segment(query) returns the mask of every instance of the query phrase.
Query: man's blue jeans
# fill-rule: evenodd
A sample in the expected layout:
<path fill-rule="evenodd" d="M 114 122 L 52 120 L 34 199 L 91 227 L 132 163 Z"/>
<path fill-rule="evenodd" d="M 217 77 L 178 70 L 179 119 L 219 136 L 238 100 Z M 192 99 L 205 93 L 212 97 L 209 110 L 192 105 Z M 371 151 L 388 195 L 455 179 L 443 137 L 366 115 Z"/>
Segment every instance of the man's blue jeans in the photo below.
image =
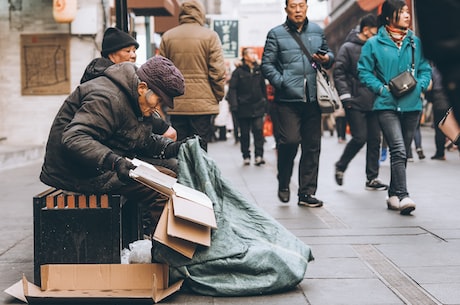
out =
<path fill-rule="evenodd" d="M 409 196 L 407 189 L 406 173 L 407 157 L 406 152 L 410 149 L 410 145 L 413 139 L 416 127 L 420 117 L 420 111 L 404 112 L 405 113 L 388 110 L 377 111 L 378 120 L 383 134 L 387 142 L 390 153 L 391 175 L 388 193 L 389 196 L 397 196 L 400 200 Z"/>

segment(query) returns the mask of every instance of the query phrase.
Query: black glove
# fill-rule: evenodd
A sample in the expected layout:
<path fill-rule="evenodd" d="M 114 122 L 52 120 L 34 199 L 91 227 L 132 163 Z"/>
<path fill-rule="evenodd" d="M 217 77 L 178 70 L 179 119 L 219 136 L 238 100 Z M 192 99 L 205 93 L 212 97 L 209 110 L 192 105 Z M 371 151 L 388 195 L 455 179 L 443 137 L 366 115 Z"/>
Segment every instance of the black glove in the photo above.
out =
<path fill-rule="evenodd" d="M 121 181 L 126 183 L 130 181 L 132 179 L 129 175 L 130 170 L 134 169 L 137 167 L 135 165 L 126 159 L 121 157 L 118 157 L 120 158 L 116 160 L 114 164 L 114 169 L 117 173 L 117 175 L 120 180 Z"/>
<path fill-rule="evenodd" d="M 198 135 L 193 135 L 195 136 L 191 136 L 186 138 L 182 141 L 184 143 L 191 139 L 193 139 L 197 138 L 199 140 L 199 144 L 202 149 L 206 151 L 207 151 L 207 142 Z"/>
<path fill-rule="evenodd" d="M 174 142 L 169 143 L 164 150 L 164 158 L 170 158 L 177 157 L 179 150 L 181 145 L 187 142 L 188 140 L 198 138 L 200 146 L 203 150 L 207 151 L 207 143 L 202 138 L 197 135 L 189 137 L 188 137 L 180 141 Z"/>
<path fill-rule="evenodd" d="M 194 136 L 189 137 L 184 140 L 187 141 L 189 139 L 193 139 L 198 138 L 200 147 L 205 151 L 207 152 L 207 141 L 206 141 L 203 139 L 198 135 L 194 135 Z"/>
<path fill-rule="evenodd" d="M 137 167 L 129 161 L 122 157 L 113 153 L 111 153 L 105 158 L 103 166 L 107 170 L 116 171 L 118 178 L 123 182 L 129 182 L 131 178 L 129 176 L 129 172 L 132 168 L 133 169 Z"/>

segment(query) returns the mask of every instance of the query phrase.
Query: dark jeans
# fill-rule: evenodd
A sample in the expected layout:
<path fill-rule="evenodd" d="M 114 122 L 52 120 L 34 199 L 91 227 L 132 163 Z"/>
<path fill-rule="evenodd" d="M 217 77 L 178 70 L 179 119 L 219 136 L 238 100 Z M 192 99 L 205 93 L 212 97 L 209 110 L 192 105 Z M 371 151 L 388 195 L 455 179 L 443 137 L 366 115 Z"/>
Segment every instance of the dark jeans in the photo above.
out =
<path fill-rule="evenodd" d="M 378 120 L 384 136 L 388 145 L 390 153 L 391 178 L 388 192 L 389 196 L 398 196 L 399 199 L 409 196 L 407 189 L 406 171 L 407 159 L 407 152 L 410 148 L 411 142 L 420 117 L 420 111 L 407 112 L 403 113 L 387 110 L 377 112 Z"/>
<path fill-rule="evenodd" d="M 377 178 L 379 173 L 380 141 L 381 137 L 379 125 L 376 112 L 371 111 L 365 112 L 353 109 L 346 109 L 346 117 L 349 125 L 352 138 L 347 144 L 339 160 L 336 164 L 337 169 L 341 171 L 345 171 L 351 161 L 367 142 L 366 153 L 366 174 L 367 180 L 371 180 Z"/>
<path fill-rule="evenodd" d="M 277 124 L 273 125 L 276 129 L 278 154 L 278 164 L 277 162 L 279 188 L 288 188 L 292 174 L 294 161 L 300 142 L 301 148 L 301 156 L 299 164 L 299 184 L 298 195 L 314 195 L 317 189 L 319 162 L 321 143 L 321 115 L 319 107 L 316 103 L 300 103 L 278 103 L 275 108 Z"/>
<path fill-rule="evenodd" d="M 239 118 L 238 121 L 240 129 L 240 145 L 241 151 L 243 158 L 250 158 L 250 132 L 252 131 L 254 141 L 255 157 L 263 157 L 264 150 L 263 147 L 264 143 L 263 128 L 263 117 L 249 118 Z"/>
<path fill-rule="evenodd" d="M 240 138 L 240 130 L 237 113 L 236 111 L 232 111 L 231 114 L 232 114 L 233 130 L 234 137 L 235 141 L 238 141 Z"/>
<path fill-rule="evenodd" d="M 448 109 L 433 109 L 433 117 L 435 133 L 435 141 L 436 151 L 435 156 L 441 157 L 445 156 L 445 149 L 446 137 L 443 132 L 439 129 L 438 125 L 445 115 Z"/>
<path fill-rule="evenodd" d="M 170 120 L 173 128 L 175 128 L 177 132 L 177 140 L 179 141 L 191 136 L 198 135 L 207 142 L 210 142 L 213 132 L 212 115 L 171 115 Z"/>
<path fill-rule="evenodd" d="M 339 141 L 341 139 L 345 140 L 346 138 L 346 134 L 347 118 L 345 117 L 337 117 L 335 118 L 336 126 L 336 130 Z"/>

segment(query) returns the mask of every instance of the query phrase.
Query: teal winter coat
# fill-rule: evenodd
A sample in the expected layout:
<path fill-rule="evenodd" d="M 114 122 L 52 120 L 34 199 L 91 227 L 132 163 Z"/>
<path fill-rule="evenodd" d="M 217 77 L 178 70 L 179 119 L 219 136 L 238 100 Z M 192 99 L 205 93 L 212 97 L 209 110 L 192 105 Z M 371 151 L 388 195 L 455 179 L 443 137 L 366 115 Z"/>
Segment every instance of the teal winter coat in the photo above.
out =
<path fill-rule="evenodd" d="M 373 110 L 392 110 L 400 112 L 418 111 L 422 111 L 422 104 L 421 93 L 426 91 L 431 79 L 431 67 L 428 61 L 423 57 L 421 42 L 410 29 L 404 39 L 400 48 L 392 41 L 384 26 L 380 27 L 377 35 L 367 40 L 362 49 L 361 55 L 358 64 L 358 72 L 361 82 L 377 95 L 374 103 Z M 417 82 L 416 88 L 408 94 L 399 98 L 395 98 L 389 91 L 387 85 L 390 80 L 402 72 L 411 70 L 412 56 L 411 41 L 412 37 L 415 44 L 414 60 L 415 58 L 415 71 L 414 75 Z"/>

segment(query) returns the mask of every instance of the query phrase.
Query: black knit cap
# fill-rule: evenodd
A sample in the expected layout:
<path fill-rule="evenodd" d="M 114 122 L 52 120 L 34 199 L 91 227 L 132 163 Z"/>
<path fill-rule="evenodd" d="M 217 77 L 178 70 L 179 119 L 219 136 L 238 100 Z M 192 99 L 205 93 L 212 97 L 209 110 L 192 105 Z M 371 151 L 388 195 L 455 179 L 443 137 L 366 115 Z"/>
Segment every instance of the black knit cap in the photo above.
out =
<path fill-rule="evenodd" d="M 110 27 L 105 31 L 102 43 L 102 47 L 101 56 L 106 58 L 109 54 L 117 51 L 123 48 L 134 45 L 136 49 L 140 46 L 138 43 L 132 36 L 127 33 L 120 30 L 118 28 Z"/>
<path fill-rule="evenodd" d="M 153 56 L 137 69 L 137 74 L 140 80 L 146 82 L 149 88 L 154 92 L 161 97 L 162 102 L 167 106 L 172 109 L 174 108 L 173 98 L 184 94 L 185 87 L 185 83 L 183 75 L 174 65 L 170 60 L 162 56 Z"/>

